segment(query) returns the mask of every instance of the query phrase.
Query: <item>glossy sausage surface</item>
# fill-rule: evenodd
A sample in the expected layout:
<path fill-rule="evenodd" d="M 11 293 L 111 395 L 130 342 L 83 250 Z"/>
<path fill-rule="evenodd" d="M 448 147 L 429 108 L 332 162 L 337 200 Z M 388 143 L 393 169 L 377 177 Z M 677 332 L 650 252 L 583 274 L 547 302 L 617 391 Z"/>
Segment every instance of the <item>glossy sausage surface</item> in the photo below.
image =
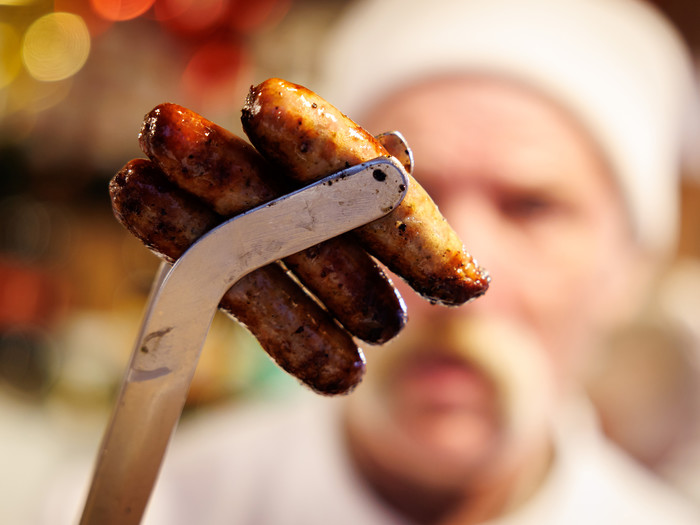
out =
<path fill-rule="evenodd" d="M 254 207 L 279 196 L 289 190 L 290 181 L 278 175 L 279 169 L 273 169 L 252 146 L 226 129 L 181 106 L 165 103 L 156 107 L 146 115 L 139 138 L 141 148 L 177 186 L 201 199 L 222 215 L 231 216 Z M 350 333 L 367 342 L 374 344 L 384 343 L 396 335 L 406 323 L 405 307 L 393 284 L 369 255 L 357 245 L 356 240 L 348 235 L 322 243 L 285 259 L 284 263 Z"/>
<path fill-rule="evenodd" d="M 254 146 L 267 158 L 285 169 L 288 174 L 301 184 L 311 182 L 344 168 L 388 154 L 374 137 L 318 95 L 301 86 L 273 78 L 251 88 L 242 112 L 243 128 Z M 462 242 L 442 216 L 431 198 L 414 179 L 410 178 L 408 192 L 403 202 L 388 215 L 354 231 L 365 248 L 395 273 L 405 279 L 412 288 L 433 302 L 449 305 L 460 305 L 483 294 L 487 290 L 490 278 L 465 249 Z"/>
<path fill-rule="evenodd" d="M 312 299 L 286 273 L 279 265 L 273 264 L 259 269 L 245 276 L 226 292 L 219 306 L 245 326 L 277 364 L 317 392 L 330 395 L 346 393 L 359 383 L 364 372 L 364 357 L 348 333 L 344 330 Z M 110 182 L 109 189 L 115 215 L 124 226 L 152 250 L 167 260 L 174 261 L 199 237 L 224 220 L 197 199 L 173 185 L 155 164 L 146 159 L 136 159 L 126 164 Z"/>

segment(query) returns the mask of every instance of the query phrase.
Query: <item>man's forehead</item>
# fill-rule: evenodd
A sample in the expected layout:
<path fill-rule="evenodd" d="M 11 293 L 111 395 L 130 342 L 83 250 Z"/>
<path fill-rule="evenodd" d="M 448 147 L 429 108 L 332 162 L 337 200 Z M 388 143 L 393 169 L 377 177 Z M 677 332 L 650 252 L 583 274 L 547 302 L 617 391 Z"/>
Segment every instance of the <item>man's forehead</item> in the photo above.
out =
<path fill-rule="evenodd" d="M 490 78 L 452 77 L 423 83 L 404 90 L 381 105 L 372 114 L 377 126 L 392 126 L 404 133 L 415 154 L 417 173 L 451 177 L 455 175 L 454 170 L 492 174 L 502 181 L 535 188 L 543 185 L 562 182 L 562 167 L 575 168 L 584 165 L 589 169 L 604 170 L 600 154 L 593 142 L 575 119 L 553 102 L 522 85 L 502 79 Z"/>

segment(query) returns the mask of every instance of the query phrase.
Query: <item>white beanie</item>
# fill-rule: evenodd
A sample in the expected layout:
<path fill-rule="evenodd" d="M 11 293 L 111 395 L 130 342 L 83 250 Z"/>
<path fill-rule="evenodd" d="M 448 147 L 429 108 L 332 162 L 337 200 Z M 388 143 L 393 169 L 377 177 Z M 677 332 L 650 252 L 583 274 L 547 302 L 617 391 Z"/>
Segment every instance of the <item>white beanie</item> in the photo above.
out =
<path fill-rule="evenodd" d="M 633 0 L 370 0 L 357 3 L 329 33 L 316 90 L 349 116 L 358 120 L 365 111 L 398 89 L 438 74 L 472 72 L 500 75 L 526 82 L 555 99 L 577 117 L 605 153 L 625 197 L 638 239 L 645 247 L 667 255 L 675 245 L 678 235 L 680 154 L 685 122 L 694 94 L 692 67 L 688 53 L 674 29 L 653 7 Z"/>

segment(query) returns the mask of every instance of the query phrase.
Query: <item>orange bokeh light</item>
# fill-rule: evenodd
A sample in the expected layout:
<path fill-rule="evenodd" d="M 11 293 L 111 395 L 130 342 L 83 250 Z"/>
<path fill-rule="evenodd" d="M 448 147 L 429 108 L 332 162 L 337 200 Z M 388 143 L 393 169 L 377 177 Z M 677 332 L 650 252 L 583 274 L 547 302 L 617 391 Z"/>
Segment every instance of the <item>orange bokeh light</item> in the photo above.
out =
<path fill-rule="evenodd" d="M 151 8 L 155 0 L 90 0 L 92 7 L 96 13 L 106 20 L 117 21 L 129 20 L 137 17 L 143 14 Z"/>

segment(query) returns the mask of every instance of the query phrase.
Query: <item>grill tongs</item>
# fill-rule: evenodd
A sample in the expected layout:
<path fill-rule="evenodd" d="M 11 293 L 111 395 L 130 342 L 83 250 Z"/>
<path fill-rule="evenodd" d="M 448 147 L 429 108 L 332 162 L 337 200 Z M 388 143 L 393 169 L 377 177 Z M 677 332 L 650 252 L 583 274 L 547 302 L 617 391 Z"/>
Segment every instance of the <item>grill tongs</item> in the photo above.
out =
<path fill-rule="evenodd" d="M 227 289 L 246 274 L 260 267 L 384 216 L 401 202 L 409 184 L 403 165 L 393 157 L 382 157 L 336 173 L 318 182 L 230 219 L 202 237 L 185 252 L 172 267 L 163 264 L 155 280 L 141 326 L 112 416 L 101 444 L 91 485 L 80 523 L 84 525 L 127 525 L 140 523 L 168 444 L 181 414 L 202 347 L 218 304 Z M 383 141 L 397 143 L 406 168 L 410 170 L 410 153 L 398 134 L 388 134 Z"/>

